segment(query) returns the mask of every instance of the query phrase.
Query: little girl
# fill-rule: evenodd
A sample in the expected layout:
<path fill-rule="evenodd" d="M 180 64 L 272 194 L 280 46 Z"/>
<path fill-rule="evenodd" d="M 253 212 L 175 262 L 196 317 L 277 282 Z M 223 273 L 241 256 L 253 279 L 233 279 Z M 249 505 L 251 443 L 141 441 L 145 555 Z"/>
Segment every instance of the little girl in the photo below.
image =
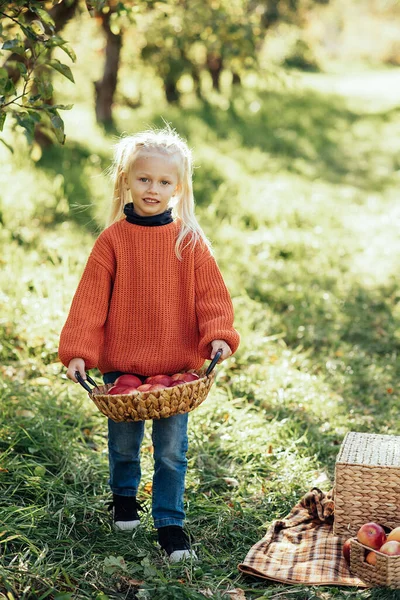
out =
<path fill-rule="evenodd" d="M 238 348 L 239 336 L 233 325 L 233 309 L 230 297 L 205 236 L 194 215 L 191 153 L 185 142 L 170 128 L 157 131 L 148 131 L 124 138 L 117 144 L 113 166 L 114 193 L 109 226 L 99 236 L 89 257 L 60 337 L 59 357 L 67 369 L 67 377 L 76 383 L 75 371 L 86 379 L 85 370 L 97 367 L 101 372 L 105 383 L 112 383 L 122 373 L 136 374 L 143 378 L 155 374 L 170 374 L 201 367 L 206 359 L 212 359 L 218 350 L 222 350 L 221 361 L 230 356 Z M 188 445 L 188 413 L 153 421 L 154 470 L 152 498 L 152 514 L 160 545 L 174 562 L 190 557 L 196 558 L 183 527 L 185 515 L 183 501 Z M 144 422 L 115 422 L 108 420 L 108 439 L 110 475 L 109 483 L 113 494 L 113 516 L 115 529 L 130 531 L 139 525 L 137 495 L 140 478 L 140 448 L 144 433 Z"/>

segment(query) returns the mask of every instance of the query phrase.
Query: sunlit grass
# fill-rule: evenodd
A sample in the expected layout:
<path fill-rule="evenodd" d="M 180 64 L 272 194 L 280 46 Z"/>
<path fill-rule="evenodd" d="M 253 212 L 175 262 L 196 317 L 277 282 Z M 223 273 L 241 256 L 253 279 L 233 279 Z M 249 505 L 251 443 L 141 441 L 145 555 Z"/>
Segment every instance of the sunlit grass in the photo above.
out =
<path fill-rule="evenodd" d="M 394 592 L 282 586 L 240 575 L 236 567 L 274 518 L 284 516 L 310 487 L 331 488 L 337 450 L 347 430 L 397 433 L 399 389 L 400 301 L 398 270 L 400 209 L 398 204 L 400 117 L 398 111 L 384 112 L 386 93 L 374 113 L 352 96 L 351 107 L 341 98 L 289 87 L 270 93 L 249 88 L 219 103 L 214 96 L 205 104 L 187 101 L 184 108 L 163 107 L 163 116 L 188 137 L 196 156 L 195 186 L 199 218 L 211 241 L 233 298 L 242 342 L 236 356 L 219 368 L 219 378 L 207 401 L 191 415 L 189 463 L 187 490 L 188 525 L 201 561 L 188 567 L 170 566 L 157 549 L 150 513 L 144 513 L 143 527 L 132 536 L 115 536 L 105 507 L 108 500 L 105 420 L 80 388 L 67 381 L 56 355 L 58 336 L 95 235 L 103 226 L 111 187 L 104 175 L 115 139 L 94 126 L 92 111 L 78 94 L 76 108 L 67 118 L 68 145 L 45 152 L 35 165 L 20 146 L 14 156 L 2 155 L 1 184 L 2 312 L 0 322 L 1 436 L 0 486 L 2 490 L 0 591 L 24 599 L 126 598 L 179 599 L 223 598 L 223 592 L 237 587 L 245 590 L 247 598 L 335 598 L 396 599 Z M 117 131 L 127 131 L 162 122 L 149 103 L 137 110 L 117 111 Z M 149 508 L 152 459 L 149 423 L 143 447 L 143 482 L 139 499 Z"/>

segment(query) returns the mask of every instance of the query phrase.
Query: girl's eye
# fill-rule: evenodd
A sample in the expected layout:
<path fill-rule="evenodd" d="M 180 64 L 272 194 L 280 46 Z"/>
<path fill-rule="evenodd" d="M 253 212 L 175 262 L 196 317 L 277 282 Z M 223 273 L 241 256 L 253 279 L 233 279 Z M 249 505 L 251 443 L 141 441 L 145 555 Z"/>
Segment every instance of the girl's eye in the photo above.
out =
<path fill-rule="evenodd" d="M 161 182 L 163 186 L 168 185 L 169 185 L 169 182 L 165 180 L 164 180 Z"/>
<path fill-rule="evenodd" d="M 149 180 L 145 177 L 142 177 L 138 179 L 143 182 L 147 182 Z"/>

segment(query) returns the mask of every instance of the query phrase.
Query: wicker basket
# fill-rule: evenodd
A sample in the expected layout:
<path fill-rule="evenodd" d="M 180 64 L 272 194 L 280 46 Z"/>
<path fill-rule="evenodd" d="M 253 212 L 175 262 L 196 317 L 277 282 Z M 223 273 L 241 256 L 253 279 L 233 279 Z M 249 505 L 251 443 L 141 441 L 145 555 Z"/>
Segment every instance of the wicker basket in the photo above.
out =
<path fill-rule="evenodd" d="M 182 414 L 194 410 L 205 400 L 214 381 L 215 373 L 211 372 L 207 377 L 205 370 L 192 371 L 201 377 L 197 380 L 156 391 L 142 392 L 137 392 L 133 394 L 115 395 L 106 394 L 113 384 L 99 386 L 90 391 L 89 396 L 103 414 L 116 422 L 150 420 L 164 418 L 177 414 Z"/>
<path fill-rule="evenodd" d="M 395 589 L 400 589 L 400 556 L 391 556 L 375 551 L 377 560 L 375 565 L 371 565 L 364 560 L 366 556 L 371 549 L 359 543 L 357 539 L 352 538 L 350 544 L 350 569 L 352 573 L 361 579 L 366 583 L 372 586 L 383 586 Z"/>
<path fill-rule="evenodd" d="M 400 436 L 393 436 L 350 432 L 345 437 L 336 461 L 335 474 L 335 508 L 334 531 L 336 535 L 345 534 L 349 536 L 355 535 L 362 524 L 371 521 L 378 523 L 389 528 L 393 528 L 400 525 Z"/>

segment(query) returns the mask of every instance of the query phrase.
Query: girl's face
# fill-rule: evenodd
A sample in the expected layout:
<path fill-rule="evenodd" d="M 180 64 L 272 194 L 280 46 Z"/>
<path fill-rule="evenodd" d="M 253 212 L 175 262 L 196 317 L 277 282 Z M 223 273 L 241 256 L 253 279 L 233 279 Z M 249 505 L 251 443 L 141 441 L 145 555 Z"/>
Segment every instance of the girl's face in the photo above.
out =
<path fill-rule="evenodd" d="M 177 164 L 173 157 L 154 150 L 141 151 L 128 173 L 124 173 L 124 182 L 130 191 L 131 196 L 135 211 L 139 216 L 151 216 L 163 213 L 168 207 L 171 198 L 179 188 L 179 177 Z"/>

